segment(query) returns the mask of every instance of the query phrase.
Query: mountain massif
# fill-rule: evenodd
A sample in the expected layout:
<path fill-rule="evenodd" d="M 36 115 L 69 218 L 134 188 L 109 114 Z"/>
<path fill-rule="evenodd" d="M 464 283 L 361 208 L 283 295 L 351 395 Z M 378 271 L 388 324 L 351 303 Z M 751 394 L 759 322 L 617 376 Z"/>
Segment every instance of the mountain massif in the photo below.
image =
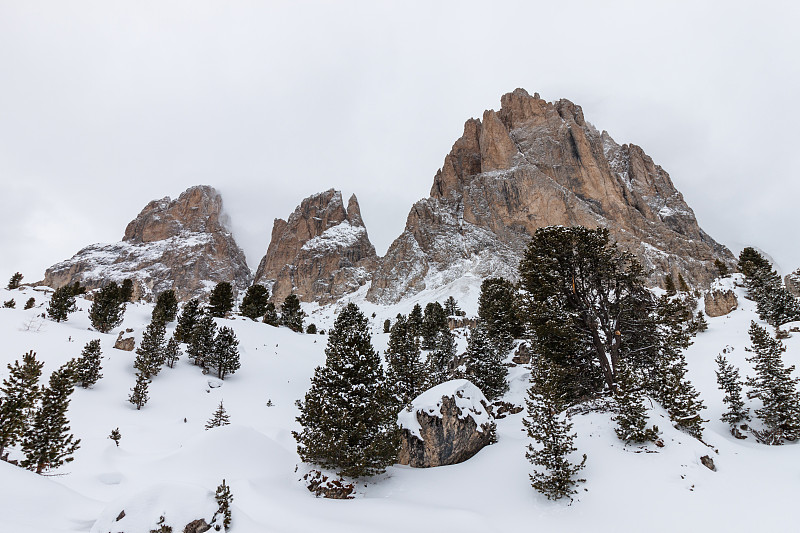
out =
<path fill-rule="evenodd" d="M 423 290 L 443 286 L 463 276 L 516 278 L 516 267 L 535 229 L 551 225 L 578 225 L 607 228 L 614 239 L 640 259 L 648 271 L 651 285 L 660 285 L 667 274 L 682 274 L 689 284 L 704 285 L 714 279 L 716 259 L 734 267 L 733 254 L 705 233 L 667 173 L 635 144 L 620 145 L 586 121 L 580 107 L 565 99 L 550 103 L 520 88 L 502 97 L 500 111 L 486 110 L 481 119 L 469 119 L 433 181 L 429 197 L 412 205 L 403 233 L 393 242 L 384 258 L 378 257 L 368 236 L 355 195 L 345 206 L 340 192 L 332 189 L 304 199 L 287 220 L 275 219 L 269 246 L 255 273 L 254 281 L 270 287 L 276 303 L 292 292 L 307 302 L 329 303 L 368 284 L 367 300 L 389 305 Z M 48 269 L 43 283 L 53 286 L 80 281 L 92 289 L 107 279 L 134 278 L 145 295 L 174 287 L 181 298 L 200 295 L 217 281 L 229 281 L 238 289 L 244 289 L 252 278 L 241 251 L 222 222 L 222 200 L 214 188 L 192 187 L 173 202 L 167 198 L 151 202 L 127 228 L 122 242 L 110 245 L 95 245 Z"/>

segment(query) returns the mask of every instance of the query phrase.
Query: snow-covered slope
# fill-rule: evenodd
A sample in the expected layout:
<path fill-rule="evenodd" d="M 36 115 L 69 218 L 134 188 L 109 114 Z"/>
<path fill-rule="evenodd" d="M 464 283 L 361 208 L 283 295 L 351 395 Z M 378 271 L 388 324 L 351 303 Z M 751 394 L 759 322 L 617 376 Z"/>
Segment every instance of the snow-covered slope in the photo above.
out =
<path fill-rule="evenodd" d="M 317 500 L 299 481 L 306 468 L 299 461 L 291 431 L 297 429 L 295 401 L 305 394 L 315 367 L 324 361 L 325 336 L 299 334 L 242 319 L 219 321 L 236 329 L 242 355 L 242 369 L 223 382 L 203 374 L 184 358 L 172 369 L 164 368 L 150 386 L 150 400 L 139 412 L 126 401 L 134 382 L 133 353 L 112 349 L 118 330 L 103 335 L 89 329 L 88 302 L 79 299 L 79 311 L 63 324 L 37 318 L 45 309 L 21 310 L 22 304 L 31 295 L 42 305 L 42 294 L 29 288 L 18 291 L 0 290 L 1 301 L 16 299 L 18 309 L 0 309 L 0 377 L 6 377 L 5 365 L 32 348 L 45 363 L 45 375 L 81 351 L 86 341 L 101 338 L 104 376 L 93 388 L 75 390 L 69 412 L 73 433 L 82 440 L 75 461 L 44 477 L 0 461 L 0 529 L 15 532 L 148 532 L 163 513 L 178 532 L 189 520 L 213 515 L 215 487 L 225 478 L 234 495 L 232 532 L 477 532 L 534 529 L 541 531 L 781 531 L 793 529 L 797 521 L 792 513 L 800 480 L 799 445 L 772 447 L 734 439 L 719 418 L 724 409 L 714 376 L 716 354 L 722 352 L 747 375 L 752 370 L 745 360 L 750 320 L 755 318 L 754 305 L 737 290 L 741 307 L 727 316 L 709 319 L 709 330 L 699 335 L 687 353 L 690 375 L 706 405 L 705 444 L 671 428 L 665 413 L 656 405 L 649 414 L 662 431 L 665 448 L 624 446 L 615 435 L 607 412 L 573 416 L 579 453 L 587 453 L 586 481 L 573 503 L 549 501 L 530 488 L 521 413 L 497 420 L 497 441 L 463 464 L 427 469 L 395 466 L 369 484 L 358 484 L 356 499 L 348 501 Z M 525 366 L 511 368 L 508 400 L 522 404 L 528 376 Z M 123 325 L 140 333 L 149 320 L 151 305 L 129 305 Z M 392 307 L 364 308 L 379 332 L 384 318 L 410 310 L 411 301 Z M 206 431 L 204 425 L 222 399 L 233 425 Z M 785 362 L 800 365 L 800 333 L 786 341 Z M 712 456 L 718 471 L 712 472 L 699 462 L 702 455 Z M 117 426 L 123 436 L 118 448 L 106 437 Z M 384 350 L 388 336 L 376 332 L 375 347 Z M 318 320 L 334 311 L 316 307 Z M 475 301 L 458 298 L 469 313 Z"/>

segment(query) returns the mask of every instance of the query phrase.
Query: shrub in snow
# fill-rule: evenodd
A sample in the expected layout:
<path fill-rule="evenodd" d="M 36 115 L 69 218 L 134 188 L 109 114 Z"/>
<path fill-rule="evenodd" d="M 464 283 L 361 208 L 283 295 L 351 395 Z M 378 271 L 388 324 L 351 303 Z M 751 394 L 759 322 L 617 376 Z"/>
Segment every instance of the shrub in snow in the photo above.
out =
<path fill-rule="evenodd" d="M 25 310 L 33 308 L 35 305 L 35 299 L 32 297 L 28 299 L 25 304 L 24 307 Z"/>
<path fill-rule="evenodd" d="M 119 428 L 115 428 L 110 433 L 108 438 L 114 441 L 116 446 L 119 447 L 119 443 L 121 439 L 121 434 L 119 430 Z"/>
<path fill-rule="evenodd" d="M 24 276 L 20 272 L 15 272 L 11 277 L 8 283 L 6 288 L 9 290 L 13 290 L 19 288 L 21 281 Z"/>
<path fill-rule="evenodd" d="M 178 301 L 174 290 L 166 290 L 159 294 L 157 298 L 156 304 L 152 312 L 151 319 L 165 324 L 173 321 L 176 319 L 178 310 Z"/>
<path fill-rule="evenodd" d="M 3 307 L 6 308 L 15 308 L 16 304 L 15 300 L 13 298 L 11 299 L 3 302 Z"/>
<path fill-rule="evenodd" d="M 355 486 L 351 483 L 345 482 L 341 477 L 337 479 L 331 479 L 318 470 L 314 469 L 304 475 L 303 478 L 309 491 L 313 493 L 318 497 L 322 497 L 330 499 L 352 499 Z"/>

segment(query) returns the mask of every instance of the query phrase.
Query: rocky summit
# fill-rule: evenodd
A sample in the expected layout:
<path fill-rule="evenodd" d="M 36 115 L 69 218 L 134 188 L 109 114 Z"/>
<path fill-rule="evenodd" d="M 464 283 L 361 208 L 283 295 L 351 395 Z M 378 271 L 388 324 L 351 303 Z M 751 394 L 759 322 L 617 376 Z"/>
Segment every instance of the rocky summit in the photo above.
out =
<path fill-rule="evenodd" d="M 120 282 L 127 277 L 133 280 L 137 298 L 149 299 L 165 290 L 174 289 L 179 299 L 205 295 L 217 282 L 228 281 L 238 290 L 244 290 L 250 284 L 251 274 L 243 253 L 226 227 L 221 196 L 214 188 L 207 186 L 196 186 L 188 189 L 174 201 L 168 197 L 151 201 L 127 227 L 122 241 L 112 244 L 97 244 L 86 247 L 71 258 L 48 268 L 41 284 L 57 287 L 78 281 L 90 289 L 97 288 L 110 281 Z"/>
<path fill-rule="evenodd" d="M 357 198 L 353 194 L 345 208 L 340 191 L 331 189 L 304 199 L 287 220 L 275 219 L 269 247 L 256 272 L 254 281 L 271 287 L 273 301 L 280 303 L 291 293 L 295 293 L 302 301 L 316 301 L 322 304 L 331 302 L 367 283 L 376 263 L 377 256 L 363 223 Z"/>
<path fill-rule="evenodd" d="M 715 275 L 714 259 L 719 259 L 733 267 L 735 259 L 729 250 L 712 239 L 699 227 L 693 212 L 673 185 L 669 175 L 636 145 L 616 143 L 605 130 L 601 132 L 585 120 L 581 107 L 567 100 L 548 102 L 520 88 L 502 97 L 500 111 L 486 110 L 481 119 L 470 119 L 434 179 L 429 198 L 418 201 L 410 210 L 404 232 L 395 240 L 377 266 L 367 297 L 372 302 L 389 304 L 427 288 L 441 286 L 467 274 L 483 277 L 500 275 L 515 280 L 517 265 L 532 234 L 540 227 L 551 225 L 578 225 L 607 228 L 622 247 L 636 254 L 650 273 L 649 283 L 659 286 L 667 274 L 681 274 L 691 284 L 707 284 Z"/>

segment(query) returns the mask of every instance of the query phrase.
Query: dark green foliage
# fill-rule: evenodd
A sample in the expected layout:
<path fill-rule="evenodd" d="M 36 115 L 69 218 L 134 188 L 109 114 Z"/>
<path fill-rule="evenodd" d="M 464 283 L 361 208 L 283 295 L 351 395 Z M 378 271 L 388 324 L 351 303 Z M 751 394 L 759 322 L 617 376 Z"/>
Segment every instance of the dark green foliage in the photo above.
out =
<path fill-rule="evenodd" d="M 462 312 L 458 305 L 458 303 L 453 296 L 449 296 L 445 301 L 444 306 L 445 313 L 449 317 L 461 316 Z"/>
<path fill-rule="evenodd" d="M 161 322 L 165 324 L 176 320 L 178 309 L 178 301 L 174 290 L 167 290 L 159 294 L 152 315 L 151 320 Z"/>
<path fill-rule="evenodd" d="M 689 293 L 690 289 L 681 273 L 679 273 L 678 276 L 678 287 L 679 291 L 685 293 Z"/>
<path fill-rule="evenodd" d="M 121 439 L 121 434 L 118 427 L 114 429 L 113 429 L 109 435 L 108 438 L 115 442 L 115 446 L 119 447 L 119 443 Z"/>
<path fill-rule="evenodd" d="M 695 332 L 704 332 L 708 330 L 708 323 L 702 310 L 699 310 L 696 315 L 690 327 L 691 330 Z"/>
<path fill-rule="evenodd" d="M 75 312 L 77 309 L 74 292 L 72 286 L 67 285 L 56 289 L 53 294 L 47 308 L 47 313 L 49 317 L 57 322 L 67 321 L 69 313 Z"/>
<path fill-rule="evenodd" d="M 738 269 L 747 277 L 751 277 L 757 270 L 770 270 L 772 267 L 771 263 L 766 259 L 758 251 L 751 247 L 746 247 L 741 252 L 738 259 Z"/>
<path fill-rule="evenodd" d="M 780 277 L 772 267 L 771 263 L 753 248 L 747 247 L 741 253 L 739 259 L 739 268 L 745 275 L 745 285 L 747 289 L 748 297 L 756 302 L 759 317 L 776 327 L 791 321 L 800 320 L 800 303 L 783 285 Z"/>
<path fill-rule="evenodd" d="M 216 330 L 217 326 L 212 316 L 204 314 L 197 321 L 192 330 L 191 336 L 188 340 L 187 356 L 193 360 L 194 364 L 202 367 L 206 366 L 205 359 L 210 357 L 214 349 Z"/>
<path fill-rule="evenodd" d="M 508 389 L 507 376 L 508 370 L 503 362 L 505 354 L 501 346 L 498 346 L 495 339 L 491 338 L 488 332 L 488 328 L 483 321 L 479 320 L 475 328 L 471 328 L 470 335 L 465 355 L 466 361 L 466 377 L 482 391 L 488 400 L 493 401 L 502 396 Z"/>
<path fill-rule="evenodd" d="M 419 336 L 421 333 L 421 329 L 423 317 L 422 309 L 419 304 L 415 304 L 408 316 L 407 319 L 410 326 L 415 335 Z"/>
<path fill-rule="evenodd" d="M 69 422 L 66 415 L 73 389 L 74 377 L 69 369 L 63 367 L 51 374 L 48 387 L 43 389 L 40 403 L 33 416 L 31 424 L 26 432 L 22 442 L 22 450 L 26 457 L 20 464 L 24 467 L 34 471 L 40 474 L 46 470 L 54 469 L 73 460 L 72 454 L 79 448 L 80 439 L 76 440 L 70 432 Z"/>
<path fill-rule="evenodd" d="M 664 283 L 664 287 L 667 296 L 673 296 L 677 294 L 677 291 L 672 275 L 668 274 L 665 278 Z"/>
<path fill-rule="evenodd" d="M 205 428 L 207 430 L 217 427 L 225 426 L 230 424 L 230 418 L 225 409 L 222 401 L 221 400 L 218 407 L 215 411 L 210 420 L 206 423 Z"/>
<path fill-rule="evenodd" d="M 120 299 L 123 303 L 127 303 L 131 301 L 133 297 L 134 289 L 133 281 L 129 278 L 125 278 L 122 282 L 120 286 L 120 294 L 119 292 Z"/>
<path fill-rule="evenodd" d="M 617 369 L 617 387 L 615 398 L 620 412 L 614 418 L 617 424 L 615 431 L 619 439 L 628 442 L 640 442 L 653 441 L 657 439 L 658 432 L 656 427 L 647 428 L 648 419 L 645 407 L 643 403 L 644 397 L 643 392 L 633 373 L 632 373 L 623 362 Z"/>
<path fill-rule="evenodd" d="M 216 370 L 218 379 L 224 379 L 226 375 L 233 374 L 240 368 L 240 357 L 238 349 L 238 341 L 232 328 L 223 325 L 218 332 L 215 338 L 212 352 L 205 358 L 205 367 Z"/>
<path fill-rule="evenodd" d="M 19 288 L 21 281 L 24 276 L 19 272 L 15 272 L 11 277 L 8 283 L 6 288 L 9 290 L 13 290 Z"/>
<path fill-rule="evenodd" d="M 98 331 L 102 333 L 107 333 L 122 323 L 125 310 L 125 305 L 120 296 L 120 291 L 116 283 L 112 281 L 95 293 L 89 312 L 89 318 L 93 327 Z"/>
<path fill-rule="evenodd" d="M 507 351 L 511 349 L 514 339 L 522 335 L 522 325 L 517 313 L 516 290 L 511 282 L 502 278 L 489 278 L 482 282 L 479 300 L 478 316 L 485 324 L 489 337 L 496 342 L 502 351 Z"/>
<path fill-rule="evenodd" d="M 131 393 L 128 398 L 129 402 L 136 406 L 137 410 L 139 410 L 146 404 L 149 399 L 148 393 L 148 389 L 150 381 L 143 373 L 139 372 L 136 375 L 136 381 L 135 386 L 131 389 Z"/>
<path fill-rule="evenodd" d="M 276 327 L 280 326 L 281 321 L 274 304 L 270 302 L 266 305 L 266 309 L 262 321 L 266 324 Z"/>
<path fill-rule="evenodd" d="M 417 334 L 422 337 L 421 348 L 428 350 L 433 349 L 437 334 L 441 331 L 449 330 L 448 325 L 447 316 L 442 306 L 437 302 L 433 302 L 426 305 L 424 315 L 419 329 Z"/>
<path fill-rule="evenodd" d="M 70 291 L 73 296 L 77 296 L 85 294 L 87 291 L 86 287 L 81 285 L 79 281 L 75 281 L 70 287 Z"/>
<path fill-rule="evenodd" d="M 76 360 L 75 377 L 75 381 L 85 389 L 93 385 L 103 377 L 100 371 L 102 370 L 101 363 L 101 354 L 100 339 L 96 339 L 87 343 L 83 350 L 80 358 Z"/>
<path fill-rule="evenodd" d="M 269 292 L 267 288 L 262 285 L 255 284 L 248 288 L 240 306 L 240 314 L 255 321 L 263 317 L 266 311 L 269 297 Z"/>
<path fill-rule="evenodd" d="M 152 320 L 143 333 L 142 339 L 139 346 L 136 350 L 137 357 L 135 358 L 134 367 L 146 378 L 157 375 L 165 361 L 165 326 L 163 322 L 159 320 Z"/>
<path fill-rule="evenodd" d="M 771 337 L 765 328 L 758 326 L 755 322 L 751 322 L 749 333 L 752 345 L 749 349 L 754 355 L 747 360 L 753 365 L 756 375 L 747 379 L 747 385 L 752 389 L 747 393 L 748 398 L 761 400 L 763 406 L 754 412 L 767 428 L 767 439 L 760 439 L 772 444 L 781 444 L 783 440 L 793 441 L 800 437 L 800 393 L 796 390 L 800 379 L 791 377 L 795 366 L 784 367 L 781 355 L 785 350 L 783 343 Z"/>
<path fill-rule="evenodd" d="M 317 334 L 317 328 L 315 324 L 313 322 L 306 327 L 306 333 L 309 334 Z"/>
<path fill-rule="evenodd" d="M 720 278 L 726 278 L 730 276 L 728 266 L 723 262 L 716 258 L 714 262 L 716 269 L 717 267 L 718 273 Z"/>
<path fill-rule="evenodd" d="M 33 308 L 35 305 L 35 299 L 32 297 L 28 299 L 25 304 L 24 307 L 25 310 Z"/>
<path fill-rule="evenodd" d="M 407 405 L 423 391 L 427 378 L 424 365 L 420 358 L 420 345 L 404 316 L 397 319 L 390 332 L 388 347 L 385 353 L 387 361 L 387 381 L 398 404 L 397 412 Z"/>
<path fill-rule="evenodd" d="M 425 388 L 430 388 L 454 378 L 454 362 L 456 354 L 456 348 L 455 339 L 452 333 L 449 331 L 439 331 L 435 340 L 434 348 L 428 355 L 426 362 L 427 383 Z"/>
<path fill-rule="evenodd" d="M 383 324 L 383 332 L 386 333 L 390 333 L 391 326 L 391 322 L 390 319 L 386 319 Z"/>
<path fill-rule="evenodd" d="M 3 307 L 6 308 L 12 308 L 12 309 L 16 307 L 16 303 L 14 299 L 13 298 L 11 299 L 3 302 Z"/>
<path fill-rule="evenodd" d="M 303 461 L 338 471 L 339 475 L 355 477 L 369 476 L 383 472 L 387 466 L 394 463 L 399 445 L 399 434 L 396 423 L 394 407 L 385 380 L 379 356 L 373 348 L 367 319 L 355 304 L 349 303 L 341 311 L 329 333 L 325 365 L 317 368 L 312 379 L 312 384 L 303 401 L 297 403 L 300 413 L 297 419 L 303 429 L 293 434 L 298 443 L 298 453 Z"/>
<path fill-rule="evenodd" d="M 231 505 L 233 501 L 233 497 L 229 487 L 223 478 L 222 484 L 218 486 L 215 496 L 216 501 L 218 505 L 218 509 L 215 513 L 212 522 L 222 521 L 222 526 L 226 532 L 232 523 L 232 514 Z M 220 526 L 215 526 L 218 531 Z"/>
<path fill-rule="evenodd" d="M 193 329 L 198 320 L 203 313 L 200 307 L 200 302 L 196 299 L 191 299 L 184 305 L 178 320 L 175 332 L 176 339 L 180 342 L 189 342 L 190 340 Z"/>
<path fill-rule="evenodd" d="M 285 326 L 293 331 L 302 333 L 303 329 L 303 320 L 305 315 L 300 306 L 300 300 L 296 295 L 290 294 L 285 299 L 281 308 L 281 325 Z"/>
<path fill-rule="evenodd" d="M 724 356 L 720 354 L 715 360 L 718 366 L 716 373 L 717 381 L 719 387 L 725 394 L 723 402 L 728 405 L 728 411 L 721 416 L 721 420 L 727 423 L 733 427 L 741 422 L 750 420 L 749 410 L 745 405 L 742 395 L 742 385 L 738 368 L 729 363 Z"/>
<path fill-rule="evenodd" d="M 232 286 L 229 282 L 219 282 L 212 291 L 209 300 L 208 312 L 212 317 L 223 318 L 233 309 L 235 297 Z"/>
<path fill-rule="evenodd" d="M 169 340 L 165 348 L 164 355 L 164 361 L 170 368 L 174 368 L 175 363 L 179 360 L 182 355 L 182 352 L 175 334 Z"/>
<path fill-rule="evenodd" d="M 571 462 L 569 456 L 578 449 L 573 445 L 576 434 L 572 432 L 572 424 L 562 413 L 565 406 L 559 385 L 565 380 L 556 376 L 561 370 L 544 358 L 536 357 L 532 361 L 531 385 L 526 399 L 527 415 L 522 421 L 528 437 L 535 442 L 528 445 L 526 456 L 535 467 L 530 479 L 533 487 L 550 499 L 556 500 L 565 497 L 570 497 L 577 492 L 574 486 L 586 481 L 575 477 L 585 465 L 586 454 L 578 465 Z"/>
<path fill-rule="evenodd" d="M 38 383 L 44 363 L 36 361 L 36 355 L 32 350 L 23 355 L 22 363 L 18 360 L 8 366 L 8 376 L 4 379 L 0 388 L 0 458 L 2 458 L 4 449 L 15 445 L 22 437 L 26 430 L 29 418 L 40 395 Z"/>

